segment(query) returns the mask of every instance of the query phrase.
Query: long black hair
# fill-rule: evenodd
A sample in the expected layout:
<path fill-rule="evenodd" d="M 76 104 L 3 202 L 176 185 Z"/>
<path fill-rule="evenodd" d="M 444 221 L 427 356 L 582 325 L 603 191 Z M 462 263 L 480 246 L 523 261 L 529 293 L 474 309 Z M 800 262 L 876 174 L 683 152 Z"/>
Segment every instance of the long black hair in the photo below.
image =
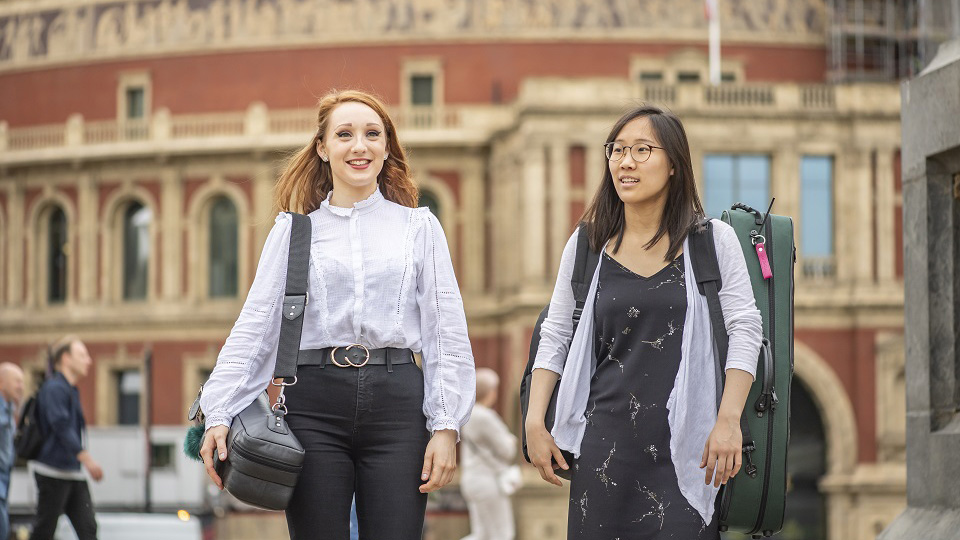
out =
<path fill-rule="evenodd" d="M 643 117 L 648 119 L 675 173 L 668 178 L 668 192 L 665 206 L 657 232 L 643 248 L 650 249 L 666 234 L 671 241 L 664 260 L 671 261 L 676 258 L 689 231 L 705 214 L 697 192 L 689 146 L 684 128 L 678 116 L 654 106 L 644 105 L 627 112 L 615 123 L 605 142 L 613 142 L 625 125 L 635 119 Z M 616 191 L 608 163 L 604 160 L 604 170 L 602 180 L 582 220 L 587 224 L 591 247 L 595 251 L 602 249 L 605 242 L 617 236 L 612 252 L 617 252 L 622 244 L 625 214 L 624 205 Z"/>

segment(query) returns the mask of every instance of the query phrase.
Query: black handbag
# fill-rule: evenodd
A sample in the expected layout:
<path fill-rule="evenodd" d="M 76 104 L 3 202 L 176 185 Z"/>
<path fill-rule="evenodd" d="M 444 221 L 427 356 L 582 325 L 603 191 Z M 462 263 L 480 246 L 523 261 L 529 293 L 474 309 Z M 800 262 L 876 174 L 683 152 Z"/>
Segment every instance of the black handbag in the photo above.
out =
<path fill-rule="evenodd" d="M 291 232 L 286 285 L 277 355 L 272 385 L 281 387 L 277 401 L 271 405 L 267 391 L 263 392 L 232 420 L 227 440 L 227 460 L 222 462 L 214 452 L 215 468 L 227 491 L 242 502 L 269 510 L 284 510 L 288 506 L 304 461 L 304 449 L 285 421 L 288 410 L 285 403 L 284 389 L 295 384 L 303 320 L 303 313 L 307 300 L 306 288 L 311 234 L 310 218 L 302 214 L 290 213 L 293 219 Z M 199 416 L 199 395 L 189 414 L 192 420 Z"/>

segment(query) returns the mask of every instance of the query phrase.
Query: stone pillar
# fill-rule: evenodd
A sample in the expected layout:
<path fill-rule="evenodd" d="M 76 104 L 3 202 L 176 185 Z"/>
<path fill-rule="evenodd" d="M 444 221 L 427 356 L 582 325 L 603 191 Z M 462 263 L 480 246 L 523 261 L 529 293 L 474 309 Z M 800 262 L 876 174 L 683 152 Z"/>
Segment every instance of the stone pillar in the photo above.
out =
<path fill-rule="evenodd" d="M 954 185 L 960 181 L 960 124 L 956 120 L 960 108 L 960 38 L 943 45 L 930 65 L 916 78 L 902 84 L 902 120 L 904 199 L 906 383 L 907 413 L 907 485 L 908 507 L 878 538 L 882 540 L 917 539 L 941 540 L 955 539 L 960 528 L 960 435 L 960 259 L 960 194 Z"/>
<path fill-rule="evenodd" d="M 22 307 L 25 301 L 26 279 L 24 272 L 25 240 L 24 221 L 24 200 L 23 183 L 16 178 L 8 190 L 8 212 L 7 217 L 8 237 L 8 245 L 7 258 L 9 271 L 7 275 L 7 299 L 8 305 Z"/>
<path fill-rule="evenodd" d="M 518 232 L 522 237 L 523 255 L 521 259 L 524 285 L 531 284 L 538 286 L 542 285 L 545 276 L 546 228 L 545 190 L 547 189 L 546 174 L 546 148 L 541 144 L 531 142 L 529 150 L 524 152 L 523 158 L 522 189 L 522 213 L 517 223 L 522 227 Z"/>
<path fill-rule="evenodd" d="M 875 207 L 877 228 L 876 233 L 880 241 L 876 243 L 878 252 L 876 256 L 877 260 L 877 276 L 880 283 L 885 285 L 895 281 L 895 242 L 886 240 L 894 237 L 894 215 L 895 199 L 893 167 L 893 160 L 895 149 L 881 146 L 878 150 L 876 167 L 877 173 L 877 181 L 875 197 L 876 202 Z"/>
<path fill-rule="evenodd" d="M 463 205 L 460 225 L 464 233 L 459 240 L 463 242 L 463 266 L 462 289 L 472 295 L 482 293 L 484 280 L 484 274 L 486 267 L 484 246 L 486 241 L 485 216 L 487 209 L 485 204 L 477 205 Z M 477 158 L 470 158 L 461 169 L 463 200 L 470 201 L 484 201 L 484 171 L 482 159 Z"/>
<path fill-rule="evenodd" d="M 162 212 L 160 219 L 163 241 L 161 246 L 163 267 L 158 269 L 162 276 L 162 299 L 169 301 L 175 300 L 183 296 L 182 277 L 182 265 L 187 263 L 183 260 L 183 230 L 182 225 L 184 221 L 183 208 L 183 186 L 180 174 L 173 169 L 167 168 L 161 172 L 162 184 L 161 188 Z"/>
<path fill-rule="evenodd" d="M 74 260 L 78 268 L 77 302 L 81 304 L 89 304 L 96 298 L 96 279 L 100 257 L 97 240 L 98 231 L 97 226 L 98 205 L 99 205 L 96 183 L 91 173 L 83 173 L 78 180 L 78 199 L 77 210 L 79 250 Z"/>
<path fill-rule="evenodd" d="M 546 196 L 550 198 L 550 214 L 548 218 L 549 225 L 548 238 L 550 249 L 550 259 L 547 275 L 552 277 L 556 275 L 562 253 L 570 234 L 570 181 L 569 142 L 560 140 L 552 143 L 549 147 L 550 177 L 548 181 L 548 188 Z"/>
<path fill-rule="evenodd" d="M 251 215 L 248 223 L 252 223 L 254 232 L 253 249 L 254 256 L 250 262 L 253 270 L 250 275 L 254 275 L 264 242 L 275 222 L 275 210 L 273 192 L 276 180 L 281 170 L 272 166 L 269 160 L 265 159 L 255 164 L 254 171 L 253 199 L 251 203 Z M 251 284 L 245 284 L 248 288 Z"/>

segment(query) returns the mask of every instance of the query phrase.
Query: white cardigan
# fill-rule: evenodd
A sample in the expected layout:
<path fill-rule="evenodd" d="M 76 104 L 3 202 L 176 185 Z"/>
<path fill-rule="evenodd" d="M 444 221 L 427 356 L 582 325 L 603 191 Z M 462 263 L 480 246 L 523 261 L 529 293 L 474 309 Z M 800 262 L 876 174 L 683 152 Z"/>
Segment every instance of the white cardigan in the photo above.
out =
<path fill-rule="evenodd" d="M 690 257 L 684 257 L 687 309 L 684 323 L 680 363 L 674 386 L 667 403 L 671 442 L 671 453 L 681 492 L 691 506 L 699 512 L 705 523 L 711 523 L 717 489 L 704 483 L 705 473 L 699 466 L 706 441 L 716 422 L 718 405 L 716 393 L 716 368 L 712 327 L 705 297 L 698 292 Z M 594 370 L 594 302 L 601 261 L 594 273 L 578 328 L 571 344 L 572 318 L 575 302 L 570 283 L 576 256 L 577 232 L 573 233 L 564 250 L 556 284 L 547 317 L 541 326 L 541 338 L 534 366 L 561 374 L 555 423 L 552 432 L 558 446 L 578 456 L 586 425 L 585 413 L 590 393 L 590 383 Z M 754 376 L 762 338 L 762 322 L 760 313 L 756 306 L 744 256 L 735 233 L 729 225 L 719 220 L 712 220 L 717 255 L 723 285 L 719 295 L 729 339 L 729 349 L 726 369 L 740 369 Z M 689 254 L 689 241 L 684 241 L 683 252 Z"/>

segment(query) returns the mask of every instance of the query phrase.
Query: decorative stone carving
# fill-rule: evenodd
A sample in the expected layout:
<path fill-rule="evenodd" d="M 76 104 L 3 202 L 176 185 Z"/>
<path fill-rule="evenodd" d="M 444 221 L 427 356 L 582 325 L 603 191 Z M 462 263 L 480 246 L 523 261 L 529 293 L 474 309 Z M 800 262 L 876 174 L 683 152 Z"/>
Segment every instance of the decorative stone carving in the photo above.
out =
<path fill-rule="evenodd" d="M 530 34 L 568 37 L 599 32 L 624 39 L 689 32 L 706 32 L 706 22 L 702 14 L 702 0 L 611 0 L 600 2 L 586 0 L 122 0 L 62 1 L 62 7 L 35 7 L 30 3 L 0 4 L 0 69 L 79 57 L 109 57 L 209 47 L 248 46 L 252 43 L 357 43 L 385 37 L 440 38 L 526 37 Z M 826 30 L 826 0 L 730 0 L 719 3 L 724 34 L 747 40 L 752 35 L 822 40 Z"/>

